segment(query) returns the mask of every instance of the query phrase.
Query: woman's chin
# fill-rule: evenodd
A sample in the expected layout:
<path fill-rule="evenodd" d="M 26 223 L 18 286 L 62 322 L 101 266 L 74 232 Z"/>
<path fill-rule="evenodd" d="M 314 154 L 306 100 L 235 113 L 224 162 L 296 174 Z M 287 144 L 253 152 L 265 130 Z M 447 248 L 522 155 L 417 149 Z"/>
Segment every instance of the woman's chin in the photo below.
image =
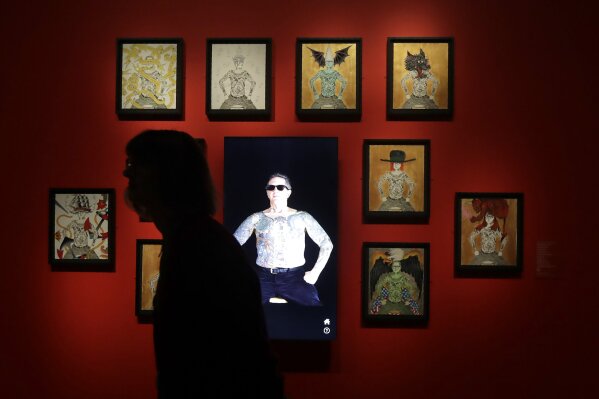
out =
<path fill-rule="evenodd" d="M 138 204 L 132 199 L 130 193 L 128 189 L 125 189 L 124 194 L 124 201 L 128 208 L 137 213 L 140 218 L 146 221 L 153 221 L 145 206 Z"/>

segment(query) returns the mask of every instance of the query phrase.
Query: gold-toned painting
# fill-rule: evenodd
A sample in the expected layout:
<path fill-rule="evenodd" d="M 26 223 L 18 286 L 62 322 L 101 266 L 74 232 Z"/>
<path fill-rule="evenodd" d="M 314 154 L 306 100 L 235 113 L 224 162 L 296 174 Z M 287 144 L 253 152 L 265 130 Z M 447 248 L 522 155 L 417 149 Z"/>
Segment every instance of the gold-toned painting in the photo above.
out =
<path fill-rule="evenodd" d="M 428 306 L 429 288 L 428 284 L 429 262 L 429 243 L 363 243 L 363 317 L 365 321 L 388 320 L 416 320 L 425 321 L 428 315 Z"/>
<path fill-rule="evenodd" d="M 182 78 L 181 74 L 182 66 L 182 40 L 176 39 L 150 40 L 138 39 L 120 39 L 118 43 L 117 86 L 117 114 L 122 117 L 132 116 L 143 117 L 164 117 L 168 116 L 179 117 L 182 112 Z"/>
<path fill-rule="evenodd" d="M 137 240 L 137 252 L 136 295 L 136 315 L 140 316 L 151 315 L 153 311 L 153 301 L 157 286 L 160 273 L 160 259 L 162 251 L 162 240 Z"/>
<path fill-rule="evenodd" d="M 364 165 L 363 170 L 364 194 L 364 218 L 366 222 L 397 222 L 418 219 L 424 220 L 428 218 L 429 208 L 429 198 L 428 194 L 429 184 L 429 148 L 430 142 L 426 140 L 364 140 Z"/>
<path fill-rule="evenodd" d="M 457 272 L 472 271 L 517 271 L 521 270 L 522 248 L 522 194 L 515 193 L 456 193 L 456 264 Z"/>
<path fill-rule="evenodd" d="M 297 46 L 297 111 L 299 116 L 334 115 L 338 116 L 359 114 L 361 107 L 361 76 L 360 72 L 361 52 L 361 39 L 298 39 Z"/>
<path fill-rule="evenodd" d="M 429 117 L 446 117 L 451 115 L 452 107 L 453 67 L 452 62 L 453 43 L 452 39 L 422 39 L 390 38 L 388 42 L 388 113 L 390 117 L 421 117 L 425 119 Z"/>

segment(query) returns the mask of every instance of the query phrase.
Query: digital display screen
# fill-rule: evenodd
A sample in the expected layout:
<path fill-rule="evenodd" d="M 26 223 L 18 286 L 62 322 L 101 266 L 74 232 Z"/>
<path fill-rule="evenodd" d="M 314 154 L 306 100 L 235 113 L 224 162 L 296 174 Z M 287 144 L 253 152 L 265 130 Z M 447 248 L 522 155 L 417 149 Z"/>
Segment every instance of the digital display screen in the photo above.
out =
<path fill-rule="evenodd" d="M 263 304 L 270 338 L 281 340 L 333 340 L 336 336 L 337 281 L 337 207 L 338 173 L 337 138 L 263 137 L 225 137 L 224 160 L 224 224 L 238 239 L 258 274 L 263 294 Z M 289 179 L 270 177 L 278 173 Z"/>

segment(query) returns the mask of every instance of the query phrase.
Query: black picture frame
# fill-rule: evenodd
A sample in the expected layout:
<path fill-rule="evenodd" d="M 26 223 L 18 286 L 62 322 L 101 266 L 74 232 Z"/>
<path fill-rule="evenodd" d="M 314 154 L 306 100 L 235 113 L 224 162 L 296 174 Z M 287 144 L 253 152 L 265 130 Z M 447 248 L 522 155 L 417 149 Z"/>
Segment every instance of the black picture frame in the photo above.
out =
<path fill-rule="evenodd" d="M 121 120 L 178 120 L 183 119 L 184 111 L 184 44 L 182 38 L 118 38 L 117 42 L 116 67 L 116 113 Z"/>
<path fill-rule="evenodd" d="M 362 320 L 365 326 L 377 326 L 381 325 L 394 326 L 412 325 L 417 326 L 423 326 L 427 324 L 429 318 L 430 244 L 422 242 L 364 242 L 362 248 L 363 265 L 362 270 Z"/>
<path fill-rule="evenodd" d="M 359 121 L 361 117 L 362 104 L 361 86 L 362 82 L 361 65 L 362 38 L 297 38 L 296 43 L 296 114 L 298 119 L 306 121 Z M 330 68 L 342 77 L 333 81 L 335 87 L 333 96 L 323 96 L 320 73 L 324 73 L 325 61 L 329 54 L 334 64 Z M 342 98 L 338 98 L 343 84 L 341 78 L 347 81 Z M 321 92 L 318 98 L 314 94 L 319 88 Z M 313 86 L 309 82 L 313 79 Z M 342 106 L 346 108 L 336 108 Z"/>
<path fill-rule="evenodd" d="M 49 193 L 49 243 L 48 250 L 49 262 L 53 270 L 78 271 L 114 271 L 115 249 L 115 190 L 110 188 L 50 188 Z"/>
<path fill-rule="evenodd" d="M 521 275 L 523 265 L 523 208 L 524 197 L 523 193 L 477 192 L 458 192 L 455 196 L 455 244 L 454 255 L 455 275 L 466 277 L 508 277 Z M 491 215 L 487 221 L 487 214 Z"/>
<path fill-rule="evenodd" d="M 153 315 L 153 302 L 159 277 L 160 258 L 162 251 L 163 240 L 157 239 L 138 239 L 136 242 L 136 268 L 135 303 L 135 315 L 143 321 L 145 321 Z"/>
<path fill-rule="evenodd" d="M 206 116 L 213 121 L 267 121 L 271 119 L 272 107 L 272 40 L 268 38 L 208 38 L 206 49 Z M 244 95 L 231 96 L 231 89 L 235 87 L 236 91 L 243 90 Z M 237 67 L 242 67 L 241 71 L 236 71 Z M 249 87 L 244 83 L 249 80 Z M 225 84 L 228 80 L 228 89 Z M 238 83 L 233 86 L 234 81 Z"/>
<path fill-rule="evenodd" d="M 452 37 L 389 37 L 387 43 L 387 120 L 450 120 L 453 114 L 454 62 L 454 41 Z M 419 69 L 417 65 L 422 55 L 426 58 L 426 64 L 431 68 Z M 414 75 L 419 76 L 418 85 L 414 88 Z"/>
<path fill-rule="evenodd" d="M 365 139 L 363 143 L 363 222 L 368 223 L 409 223 L 420 224 L 428 222 L 430 214 L 430 139 Z M 396 163 L 400 163 L 402 167 L 398 170 L 394 169 Z M 395 193 L 395 199 L 390 195 L 392 189 Z"/>

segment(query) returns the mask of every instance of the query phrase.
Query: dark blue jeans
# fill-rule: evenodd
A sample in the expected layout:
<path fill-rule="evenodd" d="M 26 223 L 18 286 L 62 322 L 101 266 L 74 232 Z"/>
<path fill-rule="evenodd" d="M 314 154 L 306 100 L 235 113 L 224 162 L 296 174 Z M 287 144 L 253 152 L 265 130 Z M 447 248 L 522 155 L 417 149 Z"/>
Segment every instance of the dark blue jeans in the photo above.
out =
<path fill-rule="evenodd" d="M 262 296 L 262 302 L 267 303 L 271 297 L 279 297 L 304 306 L 322 306 L 315 286 L 306 282 L 303 278 L 306 270 L 302 267 L 293 268 L 283 273 L 272 274 L 270 269 L 258 266 L 258 275 L 261 286 Z"/>

